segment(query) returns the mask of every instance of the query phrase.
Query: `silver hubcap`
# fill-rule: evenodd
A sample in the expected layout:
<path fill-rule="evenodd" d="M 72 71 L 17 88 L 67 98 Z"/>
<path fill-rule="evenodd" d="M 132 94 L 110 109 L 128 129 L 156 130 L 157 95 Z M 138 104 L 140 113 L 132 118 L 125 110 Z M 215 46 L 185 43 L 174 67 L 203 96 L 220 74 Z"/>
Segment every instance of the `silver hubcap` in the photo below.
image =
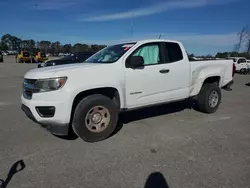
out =
<path fill-rule="evenodd" d="M 96 106 L 89 110 L 85 118 L 85 124 L 89 131 L 94 132 L 101 132 L 105 130 L 108 126 L 110 122 L 110 114 L 107 108 L 106 108 L 102 106 Z"/>
<path fill-rule="evenodd" d="M 216 107 L 216 105 L 217 105 L 219 100 L 219 96 L 217 92 L 216 91 L 212 91 L 210 95 L 209 96 L 209 106 L 212 108 Z"/>

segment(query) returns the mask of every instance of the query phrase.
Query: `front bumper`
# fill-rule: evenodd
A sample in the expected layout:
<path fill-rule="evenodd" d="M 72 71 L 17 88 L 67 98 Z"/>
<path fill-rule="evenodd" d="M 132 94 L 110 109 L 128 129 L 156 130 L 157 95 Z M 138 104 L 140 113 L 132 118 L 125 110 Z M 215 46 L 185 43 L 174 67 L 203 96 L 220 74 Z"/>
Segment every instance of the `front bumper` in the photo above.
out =
<path fill-rule="evenodd" d="M 68 108 L 64 105 L 64 102 L 59 102 L 43 101 L 40 102 L 26 99 L 22 96 L 21 98 L 22 102 L 21 108 L 25 113 L 28 118 L 35 122 L 39 124 L 53 134 L 58 135 L 68 135 L 69 131 L 69 119 L 68 119 L 66 114 L 69 113 L 64 110 Z M 41 117 L 41 116 L 35 108 L 39 106 L 54 106 L 56 110 L 55 109 L 55 113 L 53 117 Z"/>
<path fill-rule="evenodd" d="M 53 134 L 58 135 L 68 135 L 69 131 L 69 124 L 65 124 L 49 123 L 45 124 L 45 123 L 38 122 L 35 118 L 30 109 L 26 106 L 22 104 L 21 108 L 25 113 L 28 118 L 35 122 L 39 124 L 44 128 Z"/>

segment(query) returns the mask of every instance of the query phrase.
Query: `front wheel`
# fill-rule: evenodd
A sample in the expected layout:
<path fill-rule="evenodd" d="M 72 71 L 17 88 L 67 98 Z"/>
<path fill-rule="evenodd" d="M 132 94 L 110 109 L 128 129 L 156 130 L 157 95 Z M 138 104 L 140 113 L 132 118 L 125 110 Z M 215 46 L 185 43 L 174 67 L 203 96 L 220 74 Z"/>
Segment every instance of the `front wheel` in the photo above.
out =
<path fill-rule="evenodd" d="M 244 70 L 244 74 L 247 75 L 249 71 L 247 68 Z"/>
<path fill-rule="evenodd" d="M 216 112 L 220 104 L 221 100 L 221 91 L 217 84 L 204 84 L 202 87 L 200 92 L 198 96 L 197 103 L 197 107 L 199 111 L 206 113 L 212 113 Z"/>
<path fill-rule="evenodd" d="M 94 94 L 85 98 L 77 105 L 73 119 L 72 127 L 76 135 L 77 135 L 85 141 L 90 142 L 95 142 L 103 140 L 109 137 L 114 131 L 116 127 L 118 118 L 118 112 L 116 107 L 113 101 L 109 98 L 103 95 L 98 94 Z"/>

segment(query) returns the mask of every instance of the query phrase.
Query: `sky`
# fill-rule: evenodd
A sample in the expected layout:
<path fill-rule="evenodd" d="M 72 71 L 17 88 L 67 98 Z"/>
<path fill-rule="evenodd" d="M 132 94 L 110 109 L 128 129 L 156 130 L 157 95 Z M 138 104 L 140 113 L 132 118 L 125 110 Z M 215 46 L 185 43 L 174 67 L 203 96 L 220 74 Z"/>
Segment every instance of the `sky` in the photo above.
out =
<path fill-rule="evenodd" d="M 231 51 L 238 40 L 237 33 L 245 26 L 250 24 L 250 0 L 128 0 L 124 1 L 114 0 L 18 0 L 0 0 L 0 15 L 1 19 L 0 30 L 0 35 L 8 33 L 24 39 L 59 41 L 63 44 L 70 43 L 74 44 L 78 42 L 90 44 L 93 43 L 109 45 L 122 42 L 157 38 L 161 35 L 161 39 L 168 39 L 181 41 L 184 45 L 189 53 L 200 55 L 214 54 L 218 52 Z"/>

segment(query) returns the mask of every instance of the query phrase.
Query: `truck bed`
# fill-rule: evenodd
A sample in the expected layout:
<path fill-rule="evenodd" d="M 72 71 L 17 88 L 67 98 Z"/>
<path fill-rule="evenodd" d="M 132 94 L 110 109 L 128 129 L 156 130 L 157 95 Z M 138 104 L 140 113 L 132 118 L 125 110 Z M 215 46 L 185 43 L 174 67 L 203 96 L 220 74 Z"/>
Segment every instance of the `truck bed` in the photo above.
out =
<path fill-rule="evenodd" d="M 219 87 L 223 87 L 226 85 L 231 81 L 232 81 L 233 77 L 232 73 L 233 69 L 233 60 L 206 60 L 204 61 L 190 61 L 191 69 L 191 85 L 195 85 L 196 84 L 198 80 L 197 78 L 201 79 L 205 77 L 210 76 L 223 75 L 220 79 Z"/>

